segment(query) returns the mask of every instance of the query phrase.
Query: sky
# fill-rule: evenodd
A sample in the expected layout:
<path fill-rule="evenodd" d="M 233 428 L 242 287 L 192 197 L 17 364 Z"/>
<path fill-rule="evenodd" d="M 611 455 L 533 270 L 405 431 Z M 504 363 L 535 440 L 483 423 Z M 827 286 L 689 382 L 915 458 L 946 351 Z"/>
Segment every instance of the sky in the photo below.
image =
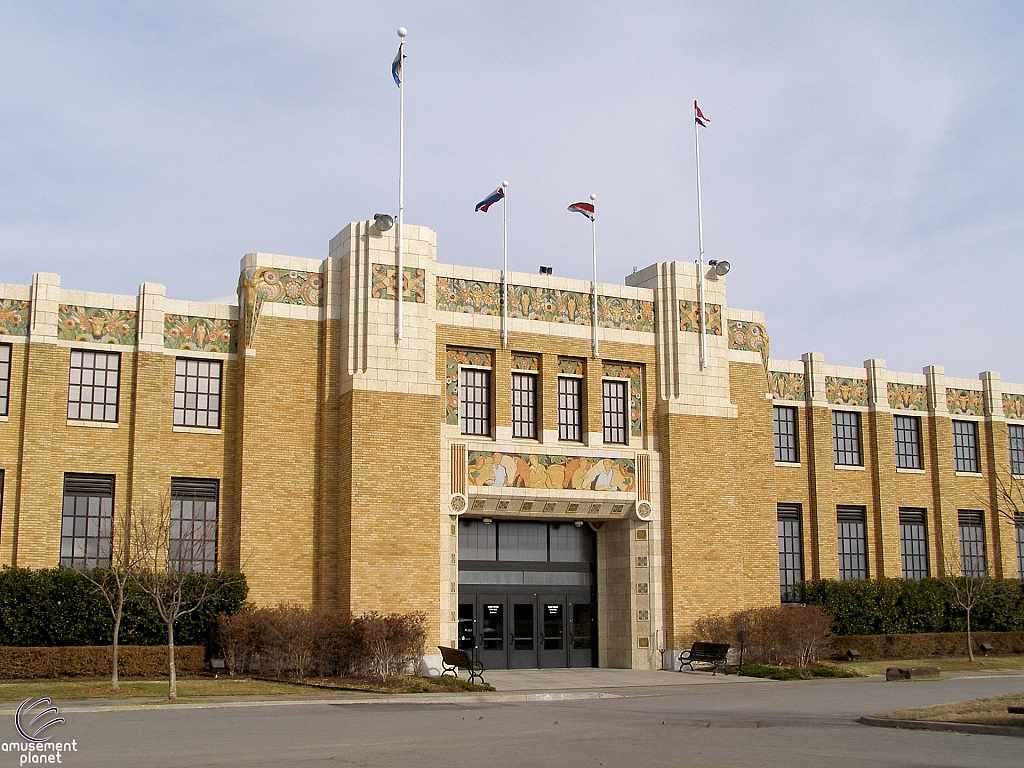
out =
<path fill-rule="evenodd" d="M 696 98 L 711 123 L 700 135 L 705 258 L 730 261 L 728 305 L 765 312 L 773 358 L 792 359 L 816 350 L 831 364 L 859 365 L 868 358 L 884 358 L 890 370 L 917 372 L 934 363 L 956 377 L 997 370 L 1005 381 L 1024 382 L 1024 268 L 1024 4 L 1012 3 L 459 2 L 180 2 L 3 2 L 0 12 L 0 282 L 27 284 L 36 271 L 57 272 L 66 288 L 133 295 L 141 282 L 164 283 L 170 298 L 205 300 L 234 292 L 241 256 L 256 251 L 323 259 L 330 239 L 348 223 L 398 209 L 398 92 L 390 73 L 399 25 L 406 28 L 406 221 L 436 230 L 439 262 L 501 268 L 501 212 L 474 213 L 474 204 L 508 179 L 509 267 L 530 274 L 549 264 L 559 276 L 590 278 L 590 223 L 565 207 L 597 193 L 599 280 L 620 284 L 631 270 L 659 261 L 695 260 L 698 252 L 692 102 Z"/>

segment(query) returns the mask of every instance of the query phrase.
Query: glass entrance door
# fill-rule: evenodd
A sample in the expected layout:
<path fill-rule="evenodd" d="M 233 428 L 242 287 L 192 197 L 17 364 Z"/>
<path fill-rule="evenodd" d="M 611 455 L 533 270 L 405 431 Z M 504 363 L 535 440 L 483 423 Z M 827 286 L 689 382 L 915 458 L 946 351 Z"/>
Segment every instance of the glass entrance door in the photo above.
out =
<path fill-rule="evenodd" d="M 487 669 L 500 669 L 509 667 L 506 631 L 507 611 L 507 595 L 479 595 L 478 600 L 478 658 Z"/>
<path fill-rule="evenodd" d="M 538 601 L 538 606 L 541 616 L 541 629 L 539 659 L 538 666 L 542 668 L 549 667 L 568 667 L 567 652 L 567 630 L 566 597 L 562 595 L 540 595 Z"/>
<path fill-rule="evenodd" d="M 536 620 L 536 602 L 535 595 L 510 595 L 509 599 L 512 604 L 512 620 L 510 638 L 511 647 L 510 652 L 510 668 L 537 668 L 538 627 Z"/>
<path fill-rule="evenodd" d="M 593 604 L 588 600 L 584 602 L 570 596 L 569 661 L 569 667 L 593 667 L 594 640 L 595 636 Z"/>

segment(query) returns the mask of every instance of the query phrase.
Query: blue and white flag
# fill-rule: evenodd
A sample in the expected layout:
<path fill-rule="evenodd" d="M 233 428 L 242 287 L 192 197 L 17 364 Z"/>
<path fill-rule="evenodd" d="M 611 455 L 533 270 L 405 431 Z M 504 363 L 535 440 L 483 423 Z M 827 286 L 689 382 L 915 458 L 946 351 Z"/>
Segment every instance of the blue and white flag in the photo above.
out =
<path fill-rule="evenodd" d="M 476 205 L 475 210 L 476 212 L 482 211 L 486 213 L 491 205 L 492 205 L 504 199 L 505 194 L 503 188 L 499 186 L 492 194 Z"/>
<path fill-rule="evenodd" d="M 404 41 L 400 45 L 397 53 L 392 65 L 392 74 L 397 86 L 401 87 L 402 65 L 402 60 L 404 57 L 403 51 Z"/>

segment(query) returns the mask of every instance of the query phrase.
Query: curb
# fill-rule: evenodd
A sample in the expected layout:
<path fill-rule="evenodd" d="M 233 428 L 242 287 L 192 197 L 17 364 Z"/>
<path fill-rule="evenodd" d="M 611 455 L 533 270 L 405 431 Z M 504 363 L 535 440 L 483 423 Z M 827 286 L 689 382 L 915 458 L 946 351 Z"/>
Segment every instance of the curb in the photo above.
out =
<path fill-rule="evenodd" d="M 1024 728 L 1013 726 L 1001 726 L 978 724 L 907 720 L 870 717 L 862 717 L 857 721 L 861 724 L 878 727 L 960 733 L 983 735 L 994 735 L 1024 738 Z"/>
<path fill-rule="evenodd" d="M 206 701 L 196 702 L 182 701 L 166 704 L 166 699 L 149 700 L 145 702 L 117 704 L 104 703 L 61 706 L 59 711 L 71 713 L 142 711 L 166 712 L 182 709 L 206 709 L 314 705 L 325 705 L 338 706 L 371 704 L 382 705 L 394 704 L 449 705 L 521 702 L 525 703 L 622 698 L 621 694 L 614 694 L 597 691 L 576 692 L 526 693 L 461 696 L 457 694 L 427 695 L 421 698 L 413 698 L 416 694 L 396 696 L 348 698 L 342 699 L 316 698 L 245 701 Z M 14 715 L 16 708 L 0 708 L 0 715 Z"/>

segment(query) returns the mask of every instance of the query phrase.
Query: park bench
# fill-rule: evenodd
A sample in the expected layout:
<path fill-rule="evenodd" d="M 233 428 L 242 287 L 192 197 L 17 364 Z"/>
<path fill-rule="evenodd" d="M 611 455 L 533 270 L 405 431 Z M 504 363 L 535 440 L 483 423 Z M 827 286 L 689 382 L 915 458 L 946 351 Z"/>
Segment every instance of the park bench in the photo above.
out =
<path fill-rule="evenodd" d="M 713 677 L 719 669 L 726 672 L 726 662 L 730 645 L 717 643 L 695 642 L 690 649 L 681 653 L 679 657 L 680 667 L 679 671 L 683 671 L 683 666 L 689 666 L 693 672 L 693 663 L 698 662 L 712 664 Z"/>
<path fill-rule="evenodd" d="M 469 674 L 469 683 L 478 679 L 480 684 L 486 685 L 482 673 L 485 669 L 481 662 L 472 660 L 463 649 L 438 646 L 442 656 L 443 676 L 448 673 L 458 679 L 458 669 L 465 669 Z"/>

